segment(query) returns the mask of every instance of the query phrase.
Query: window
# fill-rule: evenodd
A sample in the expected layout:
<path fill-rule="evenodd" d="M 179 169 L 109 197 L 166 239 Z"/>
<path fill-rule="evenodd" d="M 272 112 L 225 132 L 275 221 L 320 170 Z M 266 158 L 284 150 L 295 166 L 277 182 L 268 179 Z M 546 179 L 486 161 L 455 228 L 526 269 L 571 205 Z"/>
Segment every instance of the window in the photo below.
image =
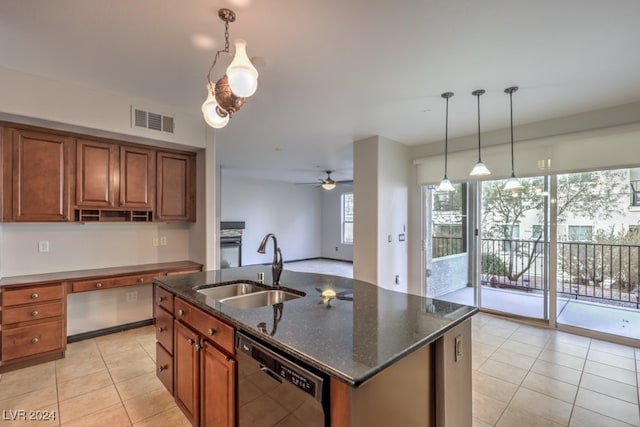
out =
<path fill-rule="evenodd" d="M 451 192 L 443 192 L 431 191 L 431 203 L 432 207 L 431 218 L 432 231 L 431 242 L 431 255 L 433 259 L 437 258 L 466 252 L 466 220 L 467 216 L 466 203 L 466 184 L 454 184 L 455 191 Z"/>
<path fill-rule="evenodd" d="M 578 226 L 568 225 L 568 241 L 592 241 L 592 226 Z"/>
<path fill-rule="evenodd" d="M 353 210 L 353 206 L 354 200 L 353 193 L 343 193 L 341 196 L 341 221 L 342 225 L 341 242 L 344 244 L 353 244 L 353 223 L 354 219 Z"/>

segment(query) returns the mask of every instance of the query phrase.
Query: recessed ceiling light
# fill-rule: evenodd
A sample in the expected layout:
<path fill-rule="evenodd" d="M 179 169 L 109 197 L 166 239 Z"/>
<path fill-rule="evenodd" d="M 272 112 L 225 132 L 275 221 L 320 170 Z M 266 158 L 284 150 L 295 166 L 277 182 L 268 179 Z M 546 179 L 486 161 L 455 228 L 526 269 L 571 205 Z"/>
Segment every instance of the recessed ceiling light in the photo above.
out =
<path fill-rule="evenodd" d="M 208 35 L 204 34 L 194 34 L 191 38 L 192 44 L 196 47 L 203 50 L 215 50 L 216 43 L 214 39 Z"/>

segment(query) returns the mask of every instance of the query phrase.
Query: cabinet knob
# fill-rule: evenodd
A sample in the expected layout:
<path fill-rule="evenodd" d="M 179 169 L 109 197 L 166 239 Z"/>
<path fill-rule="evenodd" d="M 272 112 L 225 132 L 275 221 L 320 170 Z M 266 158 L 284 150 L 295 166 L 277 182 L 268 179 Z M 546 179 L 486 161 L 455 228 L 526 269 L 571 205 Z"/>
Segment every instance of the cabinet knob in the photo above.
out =
<path fill-rule="evenodd" d="M 32 339 L 31 342 L 33 344 L 37 344 L 39 342 L 39 338 L 36 337 Z"/>
<path fill-rule="evenodd" d="M 161 332 L 168 330 L 167 329 L 166 327 L 162 327 L 162 326 L 158 328 L 158 331 Z"/>
<path fill-rule="evenodd" d="M 162 372 L 168 369 L 168 365 L 162 365 L 158 367 L 158 369 L 161 373 Z"/>
<path fill-rule="evenodd" d="M 194 346 L 192 345 L 196 342 L 192 339 L 188 338 L 187 341 L 187 342 L 190 346 Z"/>
<path fill-rule="evenodd" d="M 181 309 L 178 310 L 178 315 L 182 317 L 185 316 L 186 313 L 185 310 Z"/>
<path fill-rule="evenodd" d="M 38 293 L 34 293 L 32 294 L 31 295 L 31 299 L 36 299 L 40 296 L 39 295 Z"/>
<path fill-rule="evenodd" d="M 35 310 L 31 312 L 31 316 L 33 317 L 37 317 L 39 313 L 37 310 Z"/>
<path fill-rule="evenodd" d="M 143 283 L 144 282 L 144 278 L 142 277 L 138 279 L 139 284 L 140 283 Z"/>
<path fill-rule="evenodd" d="M 161 295 L 158 299 L 158 302 L 161 303 L 166 300 L 166 297 L 162 296 Z"/>
<path fill-rule="evenodd" d="M 95 284 L 96 288 L 102 288 L 103 284 L 99 282 Z"/>
<path fill-rule="evenodd" d="M 212 335 L 216 334 L 217 331 L 213 328 L 209 328 L 208 331 L 209 335 L 214 336 Z"/>

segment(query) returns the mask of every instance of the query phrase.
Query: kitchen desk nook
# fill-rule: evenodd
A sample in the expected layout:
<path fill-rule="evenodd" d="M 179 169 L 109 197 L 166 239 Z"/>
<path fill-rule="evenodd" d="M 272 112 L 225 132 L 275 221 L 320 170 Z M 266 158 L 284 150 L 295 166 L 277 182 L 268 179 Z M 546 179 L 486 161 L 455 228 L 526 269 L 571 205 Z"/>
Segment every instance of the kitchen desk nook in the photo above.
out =
<path fill-rule="evenodd" d="M 154 279 L 154 304 L 157 340 L 157 374 L 194 426 L 270 426 L 278 424 L 313 426 L 471 426 L 471 318 L 478 308 L 387 290 L 363 281 L 328 275 L 283 271 L 279 288 L 272 288 L 270 268 L 263 266 L 249 266 Z"/>

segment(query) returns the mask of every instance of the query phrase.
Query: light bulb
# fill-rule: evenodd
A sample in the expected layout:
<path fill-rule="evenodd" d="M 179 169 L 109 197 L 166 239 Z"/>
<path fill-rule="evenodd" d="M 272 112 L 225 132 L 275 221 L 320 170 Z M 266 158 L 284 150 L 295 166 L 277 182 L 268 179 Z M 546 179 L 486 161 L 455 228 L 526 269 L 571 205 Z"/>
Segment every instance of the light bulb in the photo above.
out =
<path fill-rule="evenodd" d="M 436 191 L 441 192 L 451 192 L 456 190 L 448 178 L 445 176 L 440 183 L 436 190 Z"/>
<path fill-rule="evenodd" d="M 232 91 L 236 96 L 244 98 L 253 95 L 257 88 L 258 71 L 253 65 L 247 55 L 246 48 L 246 42 L 239 38 L 235 43 L 235 55 L 231 63 L 228 67 L 226 73 L 228 77 L 229 85 Z"/>
<path fill-rule="evenodd" d="M 474 167 L 470 173 L 471 176 L 481 176 L 490 175 L 491 172 L 489 170 L 482 161 L 479 160 Z"/>
<path fill-rule="evenodd" d="M 326 182 L 321 184 L 321 187 L 326 190 L 331 190 L 335 188 L 336 186 L 336 184 L 331 182 Z"/>
<path fill-rule="evenodd" d="M 218 104 L 213 93 L 209 87 L 208 91 L 208 95 L 201 108 L 205 122 L 210 126 L 214 128 L 222 128 L 226 126 L 229 121 L 229 116 L 228 114 L 223 117 L 218 114 Z"/>

